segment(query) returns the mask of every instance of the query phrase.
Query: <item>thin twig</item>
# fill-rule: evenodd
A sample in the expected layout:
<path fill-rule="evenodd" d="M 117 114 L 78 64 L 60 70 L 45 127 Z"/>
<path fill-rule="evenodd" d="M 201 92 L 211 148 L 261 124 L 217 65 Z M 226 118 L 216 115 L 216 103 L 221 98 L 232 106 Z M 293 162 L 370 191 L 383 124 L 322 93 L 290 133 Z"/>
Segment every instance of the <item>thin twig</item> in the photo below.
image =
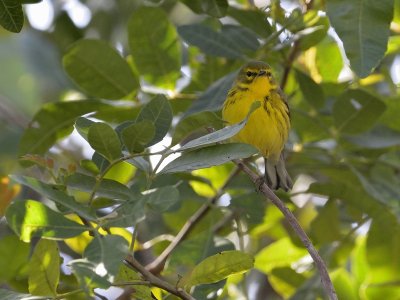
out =
<path fill-rule="evenodd" d="M 264 183 L 259 186 L 260 192 L 276 206 L 282 213 L 304 245 L 308 251 L 316 265 L 319 271 L 321 278 L 322 283 L 327 294 L 330 300 L 336 300 L 338 299 L 334 288 L 325 264 L 318 252 L 313 245 L 311 241 L 305 232 L 302 228 L 293 214 L 286 206 L 279 197 L 277 197 L 271 189 Z M 246 165 L 242 162 L 238 160 L 233 161 L 250 177 L 254 184 L 259 184 L 259 176 L 254 172 Z"/>
<path fill-rule="evenodd" d="M 170 244 L 167 247 L 155 260 L 146 266 L 147 270 L 154 274 L 158 274 L 162 269 L 168 257 L 172 252 L 185 238 L 192 230 L 197 223 L 205 216 L 210 209 L 213 204 L 220 198 L 224 191 L 227 186 L 236 175 L 240 172 L 240 168 L 235 168 L 229 176 L 223 185 L 212 198 L 211 198 L 198 209 L 186 222 Z"/>
<path fill-rule="evenodd" d="M 135 259 L 134 260 L 133 256 L 129 255 L 125 260 L 128 266 L 141 273 L 145 280 L 147 281 L 152 285 L 160 288 L 184 300 L 197 300 L 194 298 L 184 290 L 181 288 L 174 287 L 174 286 L 163 280 L 154 275 L 149 271 Z"/>

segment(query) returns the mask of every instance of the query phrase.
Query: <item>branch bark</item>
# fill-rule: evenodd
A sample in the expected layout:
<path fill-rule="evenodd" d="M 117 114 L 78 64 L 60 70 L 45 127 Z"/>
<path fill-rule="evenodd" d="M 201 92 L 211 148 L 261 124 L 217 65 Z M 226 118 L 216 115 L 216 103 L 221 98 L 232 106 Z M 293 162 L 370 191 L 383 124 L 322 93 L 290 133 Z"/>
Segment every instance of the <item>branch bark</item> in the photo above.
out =
<path fill-rule="evenodd" d="M 145 280 L 149 282 L 152 285 L 160 288 L 184 300 L 197 300 L 189 294 L 184 290 L 180 288 L 175 287 L 164 280 L 161 279 L 154 275 L 149 271 L 142 265 L 131 255 L 129 255 L 125 260 L 128 266 L 129 266 L 140 273 L 141 273 Z"/>
<path fill-rule="evenodd" d="M 320 274 L 322 283 L 327 294 L 330 300 L 336 300 L 338 299 L 334 288 L 325 264 L 323 260 L 307 235 L 300 225 L 297 220 L 293 214 L 286 206 L 279 197 L 277 197 L 273 191 L 264 183 L 259 187 L 260 192 L 276 206 L 282 213 L 304 245 L 308 251 L 312 258 Z M 254 184 L 259 184 L 259 176 L 254 172 L 245 164 L 242 161 L 237 160 L 233 161 L 250 177 Z"/>

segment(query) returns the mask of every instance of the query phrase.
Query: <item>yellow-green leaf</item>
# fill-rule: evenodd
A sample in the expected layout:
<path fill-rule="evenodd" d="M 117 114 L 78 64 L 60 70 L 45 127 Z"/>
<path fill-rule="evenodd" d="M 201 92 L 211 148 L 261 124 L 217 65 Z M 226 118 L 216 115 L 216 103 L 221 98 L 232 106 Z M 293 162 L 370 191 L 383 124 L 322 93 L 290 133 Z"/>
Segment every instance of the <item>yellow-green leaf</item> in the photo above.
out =
<path fill-rule="evenodd" d="M 48 296 L 50 295 L 54 296 L 57 295 L 57 290 L 60 274 L 60 257 L 57 242 L 43 239 L 41 239 L 36 246 L 29 263 L 29 275 L 28 279 L 29 287 L 29 292 L 34 295 Z"/>
<path fill-rule="evenodd" d="M 253 267 L 254 263 L 254 259 L 251 255 L 241 251 L 225 251 L 209 257 L 205 259 L 196 266 L 193 270 L 186 282 L 186 286 L 192 286 L 200 284 L 204 284 L 217 282 L 226 278 L 231 275 L 236 274 L 244 273 Z"/>

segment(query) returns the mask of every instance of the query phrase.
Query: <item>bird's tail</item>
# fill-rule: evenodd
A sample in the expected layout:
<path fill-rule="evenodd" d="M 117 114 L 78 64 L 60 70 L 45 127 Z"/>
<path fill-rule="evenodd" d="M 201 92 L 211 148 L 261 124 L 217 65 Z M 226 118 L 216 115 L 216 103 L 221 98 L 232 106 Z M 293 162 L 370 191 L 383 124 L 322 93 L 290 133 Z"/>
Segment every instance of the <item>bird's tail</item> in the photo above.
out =
<path fill-rule="evenodd" d="M 289 191 L 293 185 L 292 180 L 285 167 L 285 163 L 283 159 L 282 154 L 277 162 L 269 159 L 264 158 L 265 164 L 265 180 L 267 185 L 273 190 L 277 190 L 281 188 L 285 191 Z"/>

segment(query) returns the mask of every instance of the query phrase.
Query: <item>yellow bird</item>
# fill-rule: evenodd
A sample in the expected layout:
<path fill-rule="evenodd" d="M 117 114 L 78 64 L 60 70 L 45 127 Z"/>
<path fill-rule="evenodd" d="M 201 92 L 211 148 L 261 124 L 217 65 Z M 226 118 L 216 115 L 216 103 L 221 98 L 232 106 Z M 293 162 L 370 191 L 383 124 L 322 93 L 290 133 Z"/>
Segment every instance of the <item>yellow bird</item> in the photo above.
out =
<path fill-rule="evenodd" d="M 230 125 L 237 123 L 245 119 L 254 101 L 260 101 L 260 106 L 250 115 L 246 125 L 232 140 L 245 143 L 252 145 L 258 149 L 265 159 L 265 179 L 269 187 L 275 190 L 281 188 L 286 191 L 292 188 L 292 181 L 285 168 L 284 161 L 281 154 L 288 136 L 290 128 L 290 114 L 288 105 L 285 96 L 273 76 L 271 67 L 266 63 L 258 61 L 251 61 L 242 67 L 233 85 L 228 94 L 223 107 L 222 114 L 224 120 Z"/>

